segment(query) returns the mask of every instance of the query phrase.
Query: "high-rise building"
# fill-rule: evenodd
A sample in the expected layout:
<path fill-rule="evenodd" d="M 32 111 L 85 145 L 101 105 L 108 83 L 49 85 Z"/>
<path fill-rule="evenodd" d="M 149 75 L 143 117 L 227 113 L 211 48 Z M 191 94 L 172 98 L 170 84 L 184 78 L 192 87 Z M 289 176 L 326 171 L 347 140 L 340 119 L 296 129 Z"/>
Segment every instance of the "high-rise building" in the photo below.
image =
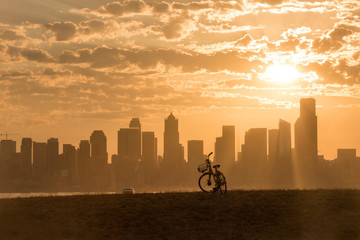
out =
<path fill-rule="evenodd" d="M 223 126 L 222 129 L 222 137 L 220 137 L 216 138 L 215 147 L 215 159 L 216 163 L 221 164 L 222 171 L 226 172 L 225 173 L 225 174 L 230 172 L 231 168 L 233 168 L 233 167 L 235 163 L 235 126 Z"/>
<path fill-rule="evenodd" d="M 270 182 L 272 187 L 281 188 L 289 188 L 293 187 L 293 171 L 291 157 L 291 134 L 290 123 L 280 119 L 279 124 L 279 129 L 273 129 L 269 130 L 269 157 L 268 166 Z"/>
<path fill-rule="evenodd" d="M 201 164 L 205 162 L 204 161 L 203 154 L 204 156 L 203 147 L 203 141 L 201 140 L 189 140 L 188 143 L 188 164 L 190 168 L 196 170 L 196 167 Z"/>
<path fill-rule="evenodd" d="M 103 131 L 101 130 L 94 130 L 90 137 L 91 151 L 91 157 L 94 164 L 95 171 L 99 172 L 103 171 L 106 167 L 108 163 L 107 143 L 107 139 Z"/>
<path fill-rule="evenodd" d="M 61 169 L 61 166 L 59 158 L 59 143 L 57 138 L 51 138 L 47 140 L 47 158 L 48 174 L 51 176 L 59 174 Z"/>
<path fill-rule="evenodd" d="M 143 132 L 142 135 L 142 159 L 145 164 L 150 166 L 151 167 L 156 167 L 157 163 L 157 158 L 156 153 L 157 155 L 156 146 L 157 148 L 156 141 L 156 140 L 154 132 Z"/>
<path fill-rule="evenodd" d="M 359 178 L 358 177 L 359 170 L 357 165 L 356 149 L 338 149 L 337 151 L 337 155 L 336 164 L 339 174 L 340 179 L 337 180 L 342 182 L 344 187 L 359 187 L 357 186 L 358 184 L 354 181 Z"/>
<path fill-rule="evenodd" d="M 179 163 L 182 161 L 181 156 L 181 147 L 179 141 L 178 123 L 178 119 L 176 119 L 172 113 L 171 113 L 165 121 L 164 142 L 164 161 L 167 162 L 171 162 L 175 164 Z"/>
<path fill-rule="evenodd" d="M 316 187 L 317 181 L 317 174 L 318 170 L 317 161 L 317 149 L 318 145 L 317 140 L 317 125 L 316 106 L 314 98 L 304 98 L 300 100 L 300 116 L 297 120 L 295 124 L 295 160 L 296 166 L 296 183 L 297 187 Z"/>
<path fill-rule="evenodd" d="M 139 128 L 135 127 L 130 127 L 132 128 L 121 128 L 118 132 L 118 153 L 119 159 L 120 161 L 137 162 L 140 160 L 141 156 L 140 132 Z"/>
<path fill-rule="evenodd" d="M 70 178 L 74 179 L 75 178 L 77 177 L 77 167 L 76 169 L 77 164 L 76 153 L 76 149 L 73 145 L 69 144 L 63 144 L 63 151 L 62 158 L 64 165 L 63 171 L 64 169 L 67 173 L 66 175 Z"/>
<path fill-rule="evenodd" d="M 16 153 L 16 142 L 11 140 L 1 140 L 0 145 L 0 178 L 9 178 L 10 176 L 10 169 L 14 154 Z"/>
<path fill-rule="evenodd" d="M 32 139 L 30 138 L 22 138 L 21 149 L 22 158 L 21 165 L 21 169 L 22 175 L 24 178 L 28 178 L 31 177 L 32 163 Z"/>
<path fill-rule="evenodd" d="M 179 143 L 178 119 L 171 113 L 165 120 L 164 143 L 164 157 L 162 162 L 161 169 L 162 181 L 168 185 L 177 185 L 183 183 L 185 179 L 185 169 L 186 163 L 184 157 L 184 150 L 183 146 Z"/>
<path fill-rule="evenodd" d="M 36 178 L 41 178 L 46 176 L 47 172 L 47 161 L 46 163 L 47 155 L 47 143 L 35 142 L 33 142 L 33 176 Z"/>
<path fill-rule="evenodd" d="M 294 179 L 293 178 L 294 176 L 292 159 L 291 140 L 291 127 L 290 123 L 280 119 L 279 122 L 278 142 L 279 147 L 278 151 L 278 155 L 279 169 L 278 167 L 279 183 L 280 187 L 285 188 L 292 188 L 294 183 Z"/>
<path fill-rule="evenodd" d="M 245 134 L 245 142 L 242 151 L 243 164 L 242 165 L 243 168 L 241 172 L 243 172 L 246 183 L 247 185 L 255 187 L 264 186 L 266 178 L 267 149 L 267 128 L 253 128 L 248 130 Z"/>
<path fill-rule="evenodd" d="M 77 152 L 77 160 L 78 158 L 77 166 L 79 178 L 83 178 L 90 175 L 93 169 L 94 169 L 93 164 L 90 157 L 90 144 L 89 140 L 81 140 Z"/>

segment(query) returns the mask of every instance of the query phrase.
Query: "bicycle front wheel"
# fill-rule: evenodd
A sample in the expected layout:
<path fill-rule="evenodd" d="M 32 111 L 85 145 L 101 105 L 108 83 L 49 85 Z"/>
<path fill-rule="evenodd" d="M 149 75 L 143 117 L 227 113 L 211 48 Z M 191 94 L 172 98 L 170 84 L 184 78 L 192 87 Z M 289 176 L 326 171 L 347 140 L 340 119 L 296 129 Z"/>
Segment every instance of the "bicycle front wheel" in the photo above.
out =
<path fill-rule="evenodd" d="M 226 194 L 227 190 L 227 186 L 225 177 L 223 173 L 219 171 L 218 172 L 219 184 L 220 184 L 219 188 L 221 192 L 221 193 Z"/>
<path fill-rule="evenodd" d="M 198 182 L 200 189 L 204 192 L 214 192 L 216 188 L 215 183 L 213 176 L 209 173 L 205 173 L 199 178 Z"/>

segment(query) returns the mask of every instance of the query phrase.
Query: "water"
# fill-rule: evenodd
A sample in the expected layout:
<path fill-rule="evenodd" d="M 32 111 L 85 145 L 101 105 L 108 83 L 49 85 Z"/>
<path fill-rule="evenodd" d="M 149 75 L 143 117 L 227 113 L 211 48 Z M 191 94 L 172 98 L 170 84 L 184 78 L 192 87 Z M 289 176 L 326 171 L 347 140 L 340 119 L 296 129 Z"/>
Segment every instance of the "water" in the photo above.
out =
<path fill-rule="evenodd" d="M 0 199 L 4 199 L 21 198 L 40 197 L 45 197 L 64 196 L 84 195 L 91 195 L 110 194 L 116 194 L 116 192 L 59 192 L 49 193 L 43 192 L 45 193 L 37 192 L 35 193 L 0 193 Z"/>

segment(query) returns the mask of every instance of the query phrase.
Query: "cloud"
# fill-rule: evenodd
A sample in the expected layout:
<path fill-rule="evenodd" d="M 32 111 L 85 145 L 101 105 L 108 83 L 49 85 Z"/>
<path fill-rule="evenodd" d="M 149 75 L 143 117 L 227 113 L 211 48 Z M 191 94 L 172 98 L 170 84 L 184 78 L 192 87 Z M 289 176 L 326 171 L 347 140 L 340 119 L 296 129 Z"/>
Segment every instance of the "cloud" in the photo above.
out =
<path fill-rule="evenodd" d="M 251 43 L 254 39 L 248 34 L 246 34 L 238 40 L 236 41 L 235 45 L 240 46 L 246 46 Z"/>
<path fill-rule="evenodd" d="M 22 35 L 12 30 L 6 30 L 0 34 L 0 39 L 11 41 L 21 40 L 25 39 L 25 36 Z"/>
<path fill-rule="evenodd" d="M 122 16 L 128 14 L 136 13 L 140 13 L 144 11 L 147 5 L 146 5 L 144 1 L 140 0 L 126 0 L 122 2 L 113 2 L 109 3 L 105 6 L 103 6 L 97 9 L 98 12 L 101 13 L 111 14 L 117 16 Z"/>
<path fill-rule="evenodd" d="M 169 49 L 137 50 L 132 50 L 103 47 L 98 47 L 94 49 L 82 49 L 74 52 L 70 51 L 64 51 L 58 58 L 60 63 L 68 64 L 89 63 L 91 67 L 95 68 L 110 67 L 116 66 L 119 69 L 123 69 L 132 65 L 133 65 L 143 70 L 154 69 L 160 64 L 169 67 L 179 68 L 184 72 L 195 72 L 204 69 L 210 72 L 215 72 L 227 70 L 237 72 L 248 72 L 257 69 L 264 64 L 259 60 L 249 61 L 248 58 L 247 53 L 240 53 L 235 51 L 225 52 L 218 52 L 209 55 L 192 52 L 191 54 Z"/>
<path fill-rule="evenodd" d="M 53 32 L 54 32 L 56 40 L 57 41 L 66 41 L 72 39 L 75 35 L 77 31 L 78 28 L 74 23 L 70 22 L 55 22 L 57 23 L 47 24 L 46 23 L 45 27 Z"/>
<path fill-rule="evenodd" d="M 356 32 L 360 32 L 360 28 L 355 26 L 342 24 L 338 24 L 332 30 L 328 32 L 326 36 L 323 36 L 314 40 L 312 46 L 313 50 L 314 50 L 319 53 L 325 53 L 329 51 L 336 51 L 342 48 L 343 44 L 345 43 L 344 39 L 345 37 L 353 34 Z"/>
<path fill-rule="evenodd" d="M 36 49 L 28 48 L 30 49 L 25 48 L 21 48 L 12 46 L 8 46 L 7 49 L 6 53 L 14 60 L 19 60 L 20 56 L 21 56 L 28 60 L 33 61 L 46 63 L 55 62 L 55 60 L 49 53 L 44 50 L 40 49 Z"/>

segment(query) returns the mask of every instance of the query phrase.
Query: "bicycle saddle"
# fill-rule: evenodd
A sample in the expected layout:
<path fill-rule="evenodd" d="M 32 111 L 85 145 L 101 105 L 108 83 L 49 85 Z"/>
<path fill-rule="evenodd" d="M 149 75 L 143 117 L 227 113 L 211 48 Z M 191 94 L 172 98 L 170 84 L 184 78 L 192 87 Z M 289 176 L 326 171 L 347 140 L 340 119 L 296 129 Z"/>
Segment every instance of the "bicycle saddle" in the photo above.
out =
<path fill-rule="evenodd" d="M 220 164 L 216 164 L 218 165 L 214 165 L 213 168 L 219 168 L 220 166 Z"/>

